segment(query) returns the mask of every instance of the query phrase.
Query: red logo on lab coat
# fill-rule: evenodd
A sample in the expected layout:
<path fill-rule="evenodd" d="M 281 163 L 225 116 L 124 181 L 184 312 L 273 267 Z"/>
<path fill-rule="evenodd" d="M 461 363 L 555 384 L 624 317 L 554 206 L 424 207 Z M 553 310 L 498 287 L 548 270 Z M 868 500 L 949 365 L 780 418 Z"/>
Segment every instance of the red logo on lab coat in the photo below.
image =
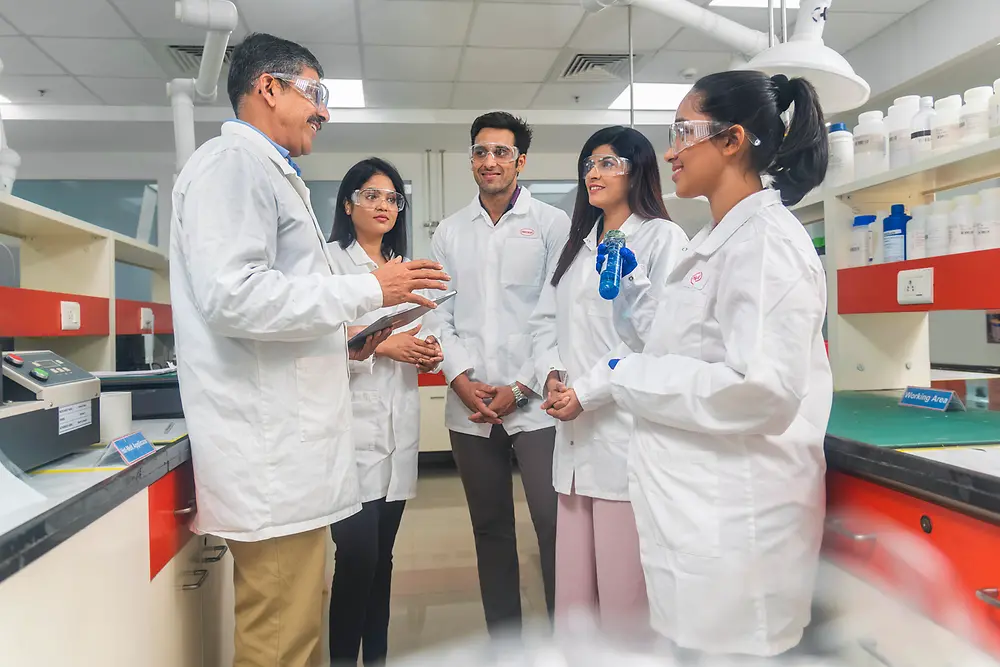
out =
<path fill-rule="evenodd" d="M 524 228 L 520 230 L 520 235 L 526 237 L 533 237 L 535 234 L 535 230 L 528 228 Z"/>
<path fill-rule="evenodd" d="M 690 281 L 690 285 L 697 285 L 702 281 L 703 277 L 703 272 L 697 272 L 691 276 Z"/>

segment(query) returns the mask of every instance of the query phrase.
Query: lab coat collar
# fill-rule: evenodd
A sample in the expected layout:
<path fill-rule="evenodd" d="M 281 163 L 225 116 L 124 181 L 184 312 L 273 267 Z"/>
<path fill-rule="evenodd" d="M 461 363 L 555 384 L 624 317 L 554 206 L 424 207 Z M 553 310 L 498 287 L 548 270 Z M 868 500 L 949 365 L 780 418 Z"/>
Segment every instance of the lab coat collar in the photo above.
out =
<path fill-rule="evenodd" d="M 287 150 L 277 144 L 257 128 L 244 121 L 235 120 L 225 122 L 222 127 L 222 134 L 237 136 L 248 139 L 261 154 L 272 160 L 282 171 L 287 176 L 300 176 L 300 170 L 290 158 Z"/>
<path fill-rule="evenodd" d="M 625 234 L 627 238 L 631 236 L 644 224 L 649 221 L 647 221 L 633 213 L 625 222 L 619 230 Z M 588 249 L 595 251 L 598 245 L 597 235 L 600 222 L 603 218 L 603 215 L 595 224 L 593 229 L 589 235 L 585 238 L 585 244 Z"/>
<path fill-rule="evenodd" d="M 377 269 L 377 265 L 368 255 L 365 251 L 355 239 L 347 249 L 347 254 L 357 266 L 363 266 L 373 270 Z"/>
<path fill-rule="evenodd" d="M 532 198 L 529 190 L 522 186 L 518 186 L 518 191 L 513 206 L 508 208 L 504 215 L 510 214 L 517 216 L 525 216 L 530 212 Z M 488 212 L 484 209 L 479 195 L 477 194 L 471 203 L 469 209 L 470 218 L 474 221 L 478 218 L 483 220 L 492 227 L 494 226 Z"/>
<path fill-rule="evenodd" d="M 734 206 L 714 228 L 708 226 L 696 235 L 691 245 L 696 253 L 703 256 L 711 255 L 727 242 L 746 222 L 764 208 L 781 204 L 780 195 L 777 191 L 765 189 L 745 198 Z"/>

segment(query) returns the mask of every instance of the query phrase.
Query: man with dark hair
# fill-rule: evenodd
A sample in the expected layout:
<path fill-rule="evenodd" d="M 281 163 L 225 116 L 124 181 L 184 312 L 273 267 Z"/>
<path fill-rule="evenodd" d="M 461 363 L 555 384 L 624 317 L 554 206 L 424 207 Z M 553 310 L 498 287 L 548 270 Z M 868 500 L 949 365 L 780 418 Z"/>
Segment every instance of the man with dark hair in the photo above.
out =
<path fill-rule="evenodd" d="M 557 499 L 551 479 L 555 432 L 553 420 L 540 409 L 542 390 L 531 357 L 531 331 L 526 327 L 546 279 L 552 274 L 568 234 L 569 220 L 564 212 L 535 199 L 516 182 L 531 142 L 531 130 L 525 122 L 503 111 L 477 117 L 471 128 L 470 162 L 480 192 L 467 207 L 443 221 L 432 239 L 432 257 L 447 268 L 458 295 L 425 319 L 438 336 L 445 358 L 442 367 L 451 388 L 446 405 L 446 421 L 473 523 L 485 615 L 490 632 L 520 630 L 521 608 L 518 556 L 516 547 L 511 455 L 515 452 L 539 546 L 546 601 L 551 615 L 554 602 L 555 534 Z"/>
<path fill-rule="evenodd" d="M 359 484 L 350 427 L 349 369 L 364 365 L 388 331 L 369 337 L 362 349 L 348 351 L 345 324 L 381 307 L 406 302 L 434 305 L 412 291 L 424 288 L 444 289 L 445 276 L 434 262 L 392 263 L 368 275 L 336 276 L 295 158 L 310 152 L 314 137 L 329 117 L 321 66 L 305 47 L 269 35 L 255 34 L 233 51 L 228 91 L 239 120 L 224 123 L 221 135 L 198 148 L 181 171 L 174 188 L 171 236 L 171 286 L 180 388 L 191 442 L 198 512 L 192 530 L 225 538 L 233 557 L 236 616 L 234 667 L 302 667 L 318 664 L 328 526 L 360 510 Z"/>

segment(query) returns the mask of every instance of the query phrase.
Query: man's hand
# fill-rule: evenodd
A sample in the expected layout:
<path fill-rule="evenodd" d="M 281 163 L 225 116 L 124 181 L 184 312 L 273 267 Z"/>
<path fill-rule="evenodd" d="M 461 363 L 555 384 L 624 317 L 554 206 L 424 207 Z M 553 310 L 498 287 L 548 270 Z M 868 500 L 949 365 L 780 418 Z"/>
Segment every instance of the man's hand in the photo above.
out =
<path fill-rule="evenodd" d="M 366 338 L 364 345 L 360 349 L 348 348 L 349 358 L 356 361 L 363 361 L 369 358 L 376 350 L 376 348 L 389 338 L 392 332 L 392 329 L 386 329 Z M 348 340 L 365 329 L 365 327 L 357 326 L 355 327 L 348 327 Z"/>
<path fill-rule="evenodd" d="M 414 335 L 420 331 L 419 326 L 411 330 L 389 336 L 376 350 L 376 354 L 398 362 L 418 366 L 428 363 L 436 357 L 439 348 L 433 344 L 429 344 Z"/>
<path fill-rule="evenodd" d="M 430 373 L 434 371 L 444 358 L 440 344 L 434 336 L 428 336 L 425 340 L 425 342 L 433 347 L 434 351 L 434 355 L 418 366 L 419 373 Z"/>
<path fill-rule="evenodd" d="M 517 410 L 516 400 L 511 387 L 507 385 L 492 387 L 492 395 L 482 390 L 477 391 L 477 395 L 501 418 L 514 412 Z M 533 391 L 519 382 L 516 383 L 524 396 L 529 397 L 534 395 Z M 485 423 L 480 414 L 470 416 L 470 420 L 479 423 Z"/>
<path fill-rule="evenodd" d="M 452 382 L 451 387 L 456 394 L 473 414 L 469 418 L 469 420 L 478 423 L 502 424 L 499 417 L 479 395 L 481 393 L 489 397 L 495 396 L 495 388 L 484 383 L 472 381 L 464 372 Z"/>
<path fill-rule="evenodd" d="M 572 421 L 584 412 L 574 389 L 568 388 L 556 378 L 554 382 L 551 376 L 547 382 L 547 398 L 540 407 L 551 416 L 562 421 Z"/>
<path fill-rule="evenodd" d="M 373 272 L 382 289 L 383 299 L 383 307 L 393 306 L 403 303 L 411 303 L 432 308 L 436 307 L 433 301 L 415 293 L 416 290 L 427 289 L 446 290 L 450 276 L 443 272 L 441 265 L 429 260 L 417 260 L 403 263 L 401 257 L 397 257 Z"/>

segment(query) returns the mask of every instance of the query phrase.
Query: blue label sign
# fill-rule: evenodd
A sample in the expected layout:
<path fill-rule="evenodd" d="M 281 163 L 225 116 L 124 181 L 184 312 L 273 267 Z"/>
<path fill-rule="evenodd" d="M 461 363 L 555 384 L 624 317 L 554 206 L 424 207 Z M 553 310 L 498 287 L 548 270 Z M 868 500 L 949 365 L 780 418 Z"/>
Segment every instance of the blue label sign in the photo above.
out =
<path fill-rule="evenodd" d="M 900 402 L 900 406 L 926 409 L 943 412 L 951 410 L 965 411 L 965 407 L 954 391 L 915 387 L 907 387 Z"/>
<path fill-rule="evenodd" d="M 137 432 L 117 439 L 112 441 L 111 445 L 118 453 L 126 465 L 130 465 L 154 453 L 155 449 L 151 443 L 143 436 L 141 432 Z"/>

